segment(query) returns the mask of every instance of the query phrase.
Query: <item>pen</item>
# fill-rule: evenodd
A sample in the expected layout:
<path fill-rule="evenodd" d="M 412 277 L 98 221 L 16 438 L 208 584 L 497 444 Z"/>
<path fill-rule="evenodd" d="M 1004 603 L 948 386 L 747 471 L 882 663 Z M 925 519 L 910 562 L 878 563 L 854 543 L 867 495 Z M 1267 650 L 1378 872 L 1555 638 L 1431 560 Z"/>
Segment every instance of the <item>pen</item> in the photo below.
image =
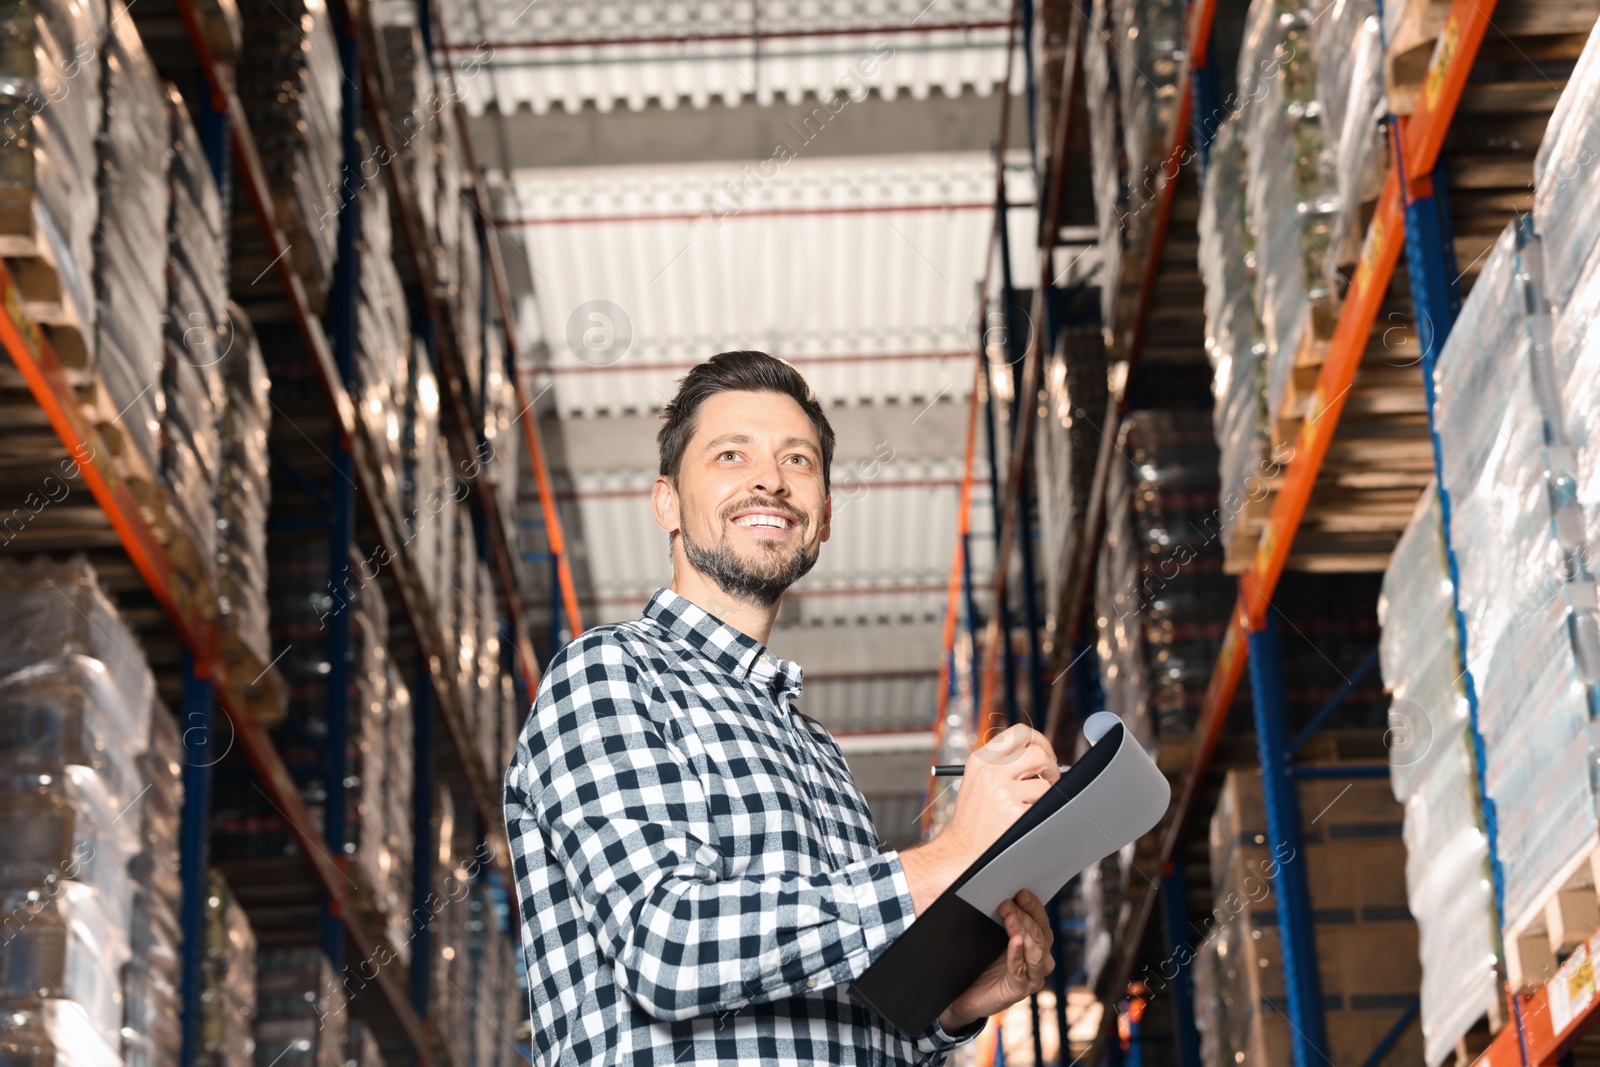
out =
<path fill-rule="evenodd" d="M 964 775 L 964 764 L 934 764 L 932 768 L 932 777 L 959 777 Z M 1069 765 L 1058 765 L 1058 771 L 1065 774 L 1069 769 Z"/>

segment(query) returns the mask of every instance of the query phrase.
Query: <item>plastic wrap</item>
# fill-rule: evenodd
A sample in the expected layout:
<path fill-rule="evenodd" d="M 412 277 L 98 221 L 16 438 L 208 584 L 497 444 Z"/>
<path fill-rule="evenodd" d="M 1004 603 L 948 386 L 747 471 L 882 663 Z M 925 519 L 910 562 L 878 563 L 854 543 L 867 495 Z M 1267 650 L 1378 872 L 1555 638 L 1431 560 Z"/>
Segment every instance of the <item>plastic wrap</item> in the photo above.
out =
<path fill-rule="evenodd" d="M 0 1002 L 0 1062 L 77 1062 L 95 1064 L 120 1048 L 125 1015 L 121 968 L 142 945 L 129 945 L 139 928 L 129 872 L 129 860 L 140 847 L 144 812 L 160 798 L 148 797 L 140 772 L 152 725 L 152 684 L 142 653 L 82 559 L 0 564 L 0 603 L 17 623 L 0 653 L 0 870 Z"/>
<path fill-rule="evenodd" d="M 0 55 L 0 110 L 6 116 L 0 135 L 0 216 L 5 232 L 53 264 L 61 296 L 43 315 L 41 307 L 32 309 L 41 320 L 76 326 L 88 357 L 93 357 L 94 319 L 95 221 L 99 214 L 97 138 L 103 122 L 102 71 L 97 49 L 105 28 L 105 8 L 99 0 L 50 0 L 9 5 L 0 20 L 7 43 Z"/>
<path fill-rule="evenodd" d="M 321 307 L 330 284 L 337 251 L 337 214 L 343 193 L 340 181 L 341 156 L 339 114 L 342 74 L 328 6 L 315 0 L 248 0 L 238 6 L 250 47 L 243 49 L 237 69 L 239 97 L 247 113 L 274 197 L 277 217 L 289 240 L 289 254 L 315 306 Z M 257 269 L 268 267 L 269 253 Z"/>
<path fill-rule="evenodd" d="M 256 1039 L 251 1025 L 257 1010 L 257 960 L 255 936 L 242 908 L 236 903 L 224 877 L 212 870 L 203 915 L 199 1036 L 196 1060 L 198 1067 L 250 1067 L 256 1050 Z"/>
<path fill-rule="evenodd" d="M 1331 152 L 1337 199 L 1332 220 L 1328 247 L 1336 254 L 1354 252 L 1361 237 L 1362 204 L 1379 196 L 1388 165 L 1388 138 L 1382 120 L 1387 111 L 1383 72 L 1383 37 L 1371 3 L 1335 3 L 1333 12 L 1346 16 L 1337 24 L 1329 26 L 1326 41 L 1337 54 L 1322 66 L 1349 72 L 1344 84 L 1330 77 L 1323 109 L 1330 126 L 1328 146 Z M 1334 286 L 1337 258 L 1329 258 L 1325 264 L 1330 286 Z M 1332 119 L 1337 104 L 1337 120 Z"/>
<path fill-rule="evenodd" d="M 121 413 L 120 430 L 143 455 L 151 471 L 163 471 L 162 424 L 166 408 L 162 377 L 168 359 L 164 340 L 168 303 L 167 261 L 170 200 L 168 184 L 170 130 L 165 89 L 121 0 L 112 0 L 105 48 L 104 85 L 106 120 L 99 146 L 101 212 L 96 230 L 95 291 L 99 303 L 97 361 L 113 402 Z"/>
<path fill-rule="evenodd" d="M 263 953 L 257 959 L 259 1002 L 255 1031 L 256 1039 L 255 1060 L 257 1067 L 269 1067 L 274 1063 L 303 1067 L 343 1067 L 348 1019 L 344 990 L 321 953 L 313 948 Z"/>
<path fill-rule="evenodd" d="M 1131 216 L 1127 200 L 1127 190 L 1118 164 L 1121 157 L 1118 110 L 1109 49 L 1094 46 L 1111 33 L 1109 4 L 1094 4 L 1089 11 L 1090 24 L 1083 51 L 1084 98 L 1089 120 L 1093 195 L 1099 246 L 1102 260 L 1101 276 L 1106 279 L 1120 279 L 1123 271 L 1124 222 Z M 1100 285 L 1102 322 L 1116 322 L 1117 286 L 1113 284 Z"/>
<path fill-rule="evenodd" d="M 1444 483 L 1451 493 L 1460 602 L 1467 626 L 1467 654 L 1479 697 L 1479 726 L 1485 745 L 1484 785 L 1498 807 L 1506 925 L 1515 926 L 1548 895 L 1548 872 L 1560 870 L 1600 832 L 1591 773 L 1591 716 L 1600 661 L 1595 625 L 1595 586 L 1590 575 L 1577 490 L 1580 481 L 1561 406 L 1559 368 L 1575 361 L 1552 357 L 1543 244 L 1513 222 L 1497 242 L 1438 360 L 1437 424 L 1442 446 Z"/>
<path fill-rule="evenodd" d="M 1270 450 L 1263 372 L 1265 348 L 1253 299 L 1254 259 L 1247 246 L 1243 157 L 1238 122 L 1223 122 L 1214 139 L 1202 194 L 1199 222 L 1199 266 L 1205 286 L 1206 352 L 1213 369 L 1213 427 L 1219 451 L 1222 544 L 1231 544 L 1237 524 L 1246 517 L 1249 501 L 1263 499 Z"/>
<path fill-rule="evenodd" d="M 122 970 L 124 1015 L 122 1033 L 127 1067 L 178 1067 L 182 1046 L 179 947 L 181 939 L 178 915 L 181 905 L 179 834 L 183 792 L 182 777 L 183 746 L 174 717 L 159 706 L 153 716 L 149 747 L 138 760 L 143 784 L 139 848 L 128 866 L 134 892 L 131 933 L 132 955 Z"/>
<path fill-rule="evenodd" d="M 1209 417 L 1203 412 L 1140 411 L 1126 418 L 1118 437 L 1118 451 L 1127 462 L 1114 463 L 1107 490 L 1105 546 L 1097 565 L 1096 609 L 1100 619 L 1098 650 L 1106 710 L 1116 713 L 1136 736 L 1149 745 L 1154 737 L 1181 736 L 1192 730 L 1220 645 L 1225 624 L 1214 608 L 1231 596 L 1235 583 L 1221 573 L 1222 549 L 1213 532 L 1218 521 L 1217 466 Z"/>
<path fill-rule="evenodd" d="M 1549 299 L 1559 307 L 1566 302 L 1600 240 L 1600 214 L 1593 209 L 1600 196 L 1600 125 L 1594 117 L 1600 104 L 1600 24 L 1596 24 L 1551 116 L 1535 160 L 1535 189 L 1533 214 L 1537 229 L 1544 235 L 1550 284 Z"/>
<path fill-rule="evenodd" d="M 1468 730 L 1469 717 L 1436 490 L 1428 487 L 1386 570 L 1379 608 L 1381 621 L 1380 670 L 1394 698 L 1389 725 L 1391 780 L 1395 797 L 1405 804 L 1406 880 L 1408 901 L 1419 927 L 1419 953 L 1422 965 L 1421 1016 L 1428 1065 L 1436 1067 L 1452 1055 L 1455 1044 L 1473 1026 L 1497 993 L 1494 906 L 1488 875 L 1487 841 L 1477 795 L 1475 760 Z"/>
<path fill-rule="evenodd" d="M 270 663 L 272 655 L 268 624 L 266 527 L 271 491 L 268 438 L 271 421 L 270 382 L 253 327 L 242 309 L 230 303 L 224 324 L 222 373 L 224 394 L 220 437 L 224 460 L 220 478 L 217 552 L 221 594 L 218 608 L 220 625 L 262 664 Z"/>
<path fill-rule="evenodd" d="M 413 341 L 410 330 L 406 295 L 394 262 L 387 191 L 380 183 L 367 183 L 359 193 L 362 252 L 359 261 L 354 399 L 383 478 L 383 498 L 396 524 L 402 515 L 403 429 Z"/>
<path fill-rule="evenodd" d="M 96 1030 L 80 1005 L 73 1001 L 59 998 L 37 998 L 9 1003 L 0 1015 L 0 1067 L 124 1067 L 124 1061 L 116 1046 Z"/>
<path fill-rule="evenodd" d="M 81 676 L 102 678 L 110 694 L 103 698 L 118 724 L 118 733 L 129 741 L 131 754 L 141 751 L 148 731 L 155 685 L 142 649 L 98 584 L 93 570 L 81 554 L 61 563 L 41 556 L 23 564 L 11 559 L 0 561 L 0 602 L 7 606 L 6 622 L 0 633 L 0 677 L 43 663 L 76 659 L 87 674 Z"/>
<path fill-rule="evenodd" d="M 164 411 L 162 445 L 163 474 L 178 515 L 197 551 L 197 563 L 213 589 L 217 578 L 217 501 L 222 467 L 219 422 L 223 400 L 222 363 L 226 357 L 227 288 L 224 272 L 221 206 L 214 179 L 182 97 L 173 86 L 164 90 L 170 148 L 168 176 L 169 212 L 166 229 L 170 250 L 166 261 L 167 301 L 165 320 Z"/>

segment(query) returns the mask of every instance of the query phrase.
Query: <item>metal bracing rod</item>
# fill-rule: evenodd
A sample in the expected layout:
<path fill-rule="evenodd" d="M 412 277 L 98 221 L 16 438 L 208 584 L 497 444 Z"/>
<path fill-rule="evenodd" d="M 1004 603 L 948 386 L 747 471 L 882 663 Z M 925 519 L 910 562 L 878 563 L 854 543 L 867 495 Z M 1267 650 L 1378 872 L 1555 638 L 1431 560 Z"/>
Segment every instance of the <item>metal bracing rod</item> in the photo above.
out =
<path fill-rule="evenodd" d="M 1294 1067 L 1321 1067 L 1328 1062 L 1326 1033 L 1307 880 L 1297 791 L 1291 772 L 1287 733 L 1287 710 L 1276 610 L 1269 610 L 1263 627 L 1249 634 L 1249 670 L 1271 859 L 1279 868 L 1275 898 Z"/>
<path fill-rule="evenodd" d="M 433 948 L 431 924 L 437 902 L 434 891 L 435 867 L 439 853 L 433 827 L 434 777 L 434 700 L 427 661 L 419 654 L 414 673 L 413 704 L 413 842 L 411 904 L 411 965 L 408 972 L 408 996 L 418 1018 L 427 1018 L 430 999 L 430 977 Z"/>
<path fill-rule="evenodd" d="M 1372 1051 L 1363 1062 L 1361 1067 L 1381 1067 L 1388 1054 L 1395 1046 L 1406 1030 L 1420 1013 L 1420 997 L 1413 999 L 1410 1005 L 1384 1035 L 1380 1039 Z"/>
<path fill-rule="evenodd" d="M 1065 590 L 1065 606 L 1057 616 L 1065 640 L 1056 642 L 1058 648 L 1076 643 L 1091 605 L 1090 591 L 1106 523 L 1106 490 L 1120 421 L 1127 408 L 1126 384 L 1131 381 L 1142 354 L 1147 318 L 1159 269 L 1180 175 L 1179 171 L 1194 105 L 1194 83 L 1191 77 L 1182 81 L 1178 111 L 1169 152 L 1161 164 L 1164 178 L 1156 192 L 1156 208 L 1133 320 L 1124 352 L 1123 390 L 1109 390 L 1105 415 L 1099 428 L 1102 439 L 1093 474 L 1081 548 L 1070 564 Z M 1210 39 L 1215 0 L 1193 0 L 1189 14 L 1190 55 L 1184 60 L 1203 70 L 1209 63 Z M 1066 741 L 1064 688 L 1056 687 L 1052 692 L 1045 732 L 1055 744 Z"/>
<path fill-rule="evenodd" d="M 999 548 L 1009 520 L 1006 496 L 1003 492 L 998 441 L 997 397 L 994 388 L 994 370 L 985 328 L 980 336 L 981 359 L 984 372 L 983 388 L 986 400 L 984 414 L 989 463 L 989 477 L 996 564 L 993 609 L 989 636 L 997 642 L 1005 687 L 1006 722 L 1011 725 L 1019 721 L 1015 654 L 1012 647 L 1013 623 L 1009 609 L 1008 584 L 997 577 L 1009 564 Z M 1005 329 L 1006 366 L 1015 368 L 1014 343 L 1010 327 L 1015 297 L 1010 270 L 1010 249 L 1007 199 L 1002 169 L 1002 179 L 997 189 L 995 220 L 1001 268 L 1001 314 Z M 981 707 L 983 717 L 979 721 L 986 724 L 990 706 L 986 700 Z M 1022 389 L 1021 383 L 1012 379 L 1014 395 Z"/>
<path fill-rule="evenodd" d="M 1179 1067 L 1201 1067 L 1200 1044 L 1195 1020 L 1193 982 L 1193 962 L 1195 955 L 1189 931 L 1187 884 L 1182 862 L 1172 864 L 1161 875 L 1161 892 L 1167 957 L 1176 967 L 1169 987 L 1177 1055 Z"/>
<path fill-rule="evenodd" d="M 211 681 L 197 677 L 195 659 L 186 650 L 182 662 L 182 695 L 178 721 L 184 750 L 182 775 L 184 798 L 180 824 L 180 980 L 182 1038 L 180 1067 L 195 1067 L 201 1049 L 202 973 L 206 901 L 208 894 L 208 848 L 212 767 L 218 757 L 211 744 L 215 716 Z"/>
<path fill-rule="evenodd" d="M 1010 442 L 1008 472 L 998 513 L 1002 520 L 998 528 L 993 599 L 997 605 L 1005 603 L 1009 574 L 1010 553 L 1018 535 L 1016 497 L 1027 474 L 1043 359 L 1040 331 L 1032 330 L 1029 336 L 1021 373 L 1013 376 L 1013 388 L 1022 400 Z M 1046 222 L 1039 260 L 1040 276 L 1033 297 L 1033 321 L 1044 321 L 1045 292 L 1053 287 L 1053 251 L 1058 231 L 1065 167 L 1054 167 L 1050 177 L 1051 185 L 1044 200 Z M 1076 90 L 1082 20 L 1072 20 L 1066 74 L 1063 80 L 1057 126 L 1053 136 L 1054 158 L 1063 158 L 1069 139 L 1072 104 Z M 995 658 L 1002 650 L 1010 657 L 1009 639 L 1001 641 L 1002 618 L 997 614 L 989 619 L 983 648 L 979 706 L 987 716 L 994 704 Z M 1005 197 L 1002 149 L 997 165 L 996 204 L 1003 211 Z M 1009 270 L 1009 256 L 1002 256 L 1002 269 Z M 986 353 L 980 353 L 980 363 L 987 361 Z M 1007 238 L 1003 225 L 998 236 Z"/>
<path fill-rule="evenodd" d="M 1296 753 L 1319 731 L 1378 662 L 1380 648 L 1376 646 L 1363 659 L 1345 681 L 1293 740 L 1290 746 L 1291 755 Z"/>
<path fill-rule="evenodd" d="M 333 856 L 343 859 L 347 835 L 346 781 L 348 772 L 350 606 L 344 593 L 349 586 L 349 553 L 354 534 L 353 459 L 350 442 L 336 424 L 330 445 L 334 474 L 331 483 L 328 561 L 334 604 L 327 622 L 326 648 L 329 666 L 326 688 L 327 739 L 324 749 L 324 841 Z M 335 8 L 341 64 L 345 74 L 341 84 L 341 135 L 344 175 L 338 217 L 338 249 L 332 297 L 332 348 L 335 364 L 347 394 L 352 383 L 356 335 L 356 305 L 359 281 L 357 254 L 360 224 L 359 181 L 350 181 L 360 166 L 361 154 L 357 139 L 359 96 L 355 80 L 358 62 L 355 29 Z M 324 897 L 321 908 L 321 946 L 335 974 L 342 970 L 345 940 L 343 919 Z"/>

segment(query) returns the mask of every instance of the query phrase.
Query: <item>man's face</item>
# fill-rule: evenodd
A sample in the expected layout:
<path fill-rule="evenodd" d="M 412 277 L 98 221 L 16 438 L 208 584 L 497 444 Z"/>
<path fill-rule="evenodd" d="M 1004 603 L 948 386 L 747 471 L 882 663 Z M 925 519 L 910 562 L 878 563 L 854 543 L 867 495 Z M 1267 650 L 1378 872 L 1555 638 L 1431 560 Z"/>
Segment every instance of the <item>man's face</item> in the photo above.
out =
<path fill-rule="evenodd" d="M 686 563 L 717 584 L 728 596 L 762 605 L 775 604 L 785 589 L 809 571 L 830 531 L 831 503 L 824 491 L 821 448 L 818 435 L 799 404 L 790 397 L 772 393 L 739 391 L 716 394 L 702 404 L 675 483 L 665 477 L 657 479 L 653 500 L 657 523 L 680 536 Z"/>

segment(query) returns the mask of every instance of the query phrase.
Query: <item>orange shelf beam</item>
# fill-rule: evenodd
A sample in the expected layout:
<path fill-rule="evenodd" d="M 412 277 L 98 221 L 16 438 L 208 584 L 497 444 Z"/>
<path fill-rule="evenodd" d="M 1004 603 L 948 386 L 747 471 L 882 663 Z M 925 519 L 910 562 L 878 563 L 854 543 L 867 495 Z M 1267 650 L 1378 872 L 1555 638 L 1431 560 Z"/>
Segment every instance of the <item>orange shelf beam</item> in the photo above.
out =
<path fill-rule="evenodd" d="M 1363 250 L 1302 427 L 1251 567 L 1240 579 L 1240 591 L 1195 729 L 1200 741 L 1162 845 L 1159 862 L 1164 871 L 1174 862 L 1179 843 L 1245 667 L 1248 630 L 1262 624 L 1299 528 L 1377 316 L 1405 242 L 1403 187 L 1398 169 L 1391 169 L 1363 245 Z M 1426 78 L 1422 102 L 1401 130 L 1408 186 L 1419 191 L 1425 190 L 1495 7 L 1493 0 L 1454 0 Z M 1115 989 L 1125 984 L 1132 967 L 1132 952 L 1125 946 L 1138 944 L 1154 915 L 1155 892 L 1148 893 L 1124 944 Z M 1194 15 L 1193 27 L 1210 25 L 1212 2 L 1201 2 Z"/>
<path fill-rule="evenodd" d="M 176 0 L 198 63 L 206 78 L 216 107 L 227 114 L 238 182 L 248 193 L 290 308 L 342 436 L 351 448 L 356 486 L 386 554 L 401 607 L 426 658 L 441 713 L 493 850 L 492 866 L 512 885 L 509 852 L 504 833 L 498 780 L 479 757 L 477 741 L 467 726 L 462 696 L 444 667 L 443 636 L 412 557 L 387 517 L 370 445 L 334 362 L 331 347 L 319 317 L 312 311 L 306 291 L 287 253 L 290 244 L 278 223 L 269 183 L 241 101 L 236 91 L 233 68 L 215 57 L 199 23 L 193 0 Z"/>
<path fill-rule="evenodd" d="M 425 1025 L 412 1009 L 407 995 L 384 966 L 395 957 L 379 955 L 381 946 L 356 920 L 349 892 L 352 885 L 340 864 L 330 856 L 294 784 L 264 728 L 235 688 L 226 663 L 218 652 L 214 625 L 174 587 L 172 563 L 129 489 L 109 459 L 104 441 L 85 417 L 48 340 L 23 311 L 22 299 L 10 271 L 0 262 L 0 339 L 59 439 L 77 464 L 88 488 L 116 532 L 123 547 L 193 659 L 199 675 L 211 679 L 215 695 L 240 746 L 273 804 L 279 809 L 335 913 L 340 915 L 363 961 L 376 962 L 377 984 L 423 1063 L 444 1067 L 437 1057 Z"/>

